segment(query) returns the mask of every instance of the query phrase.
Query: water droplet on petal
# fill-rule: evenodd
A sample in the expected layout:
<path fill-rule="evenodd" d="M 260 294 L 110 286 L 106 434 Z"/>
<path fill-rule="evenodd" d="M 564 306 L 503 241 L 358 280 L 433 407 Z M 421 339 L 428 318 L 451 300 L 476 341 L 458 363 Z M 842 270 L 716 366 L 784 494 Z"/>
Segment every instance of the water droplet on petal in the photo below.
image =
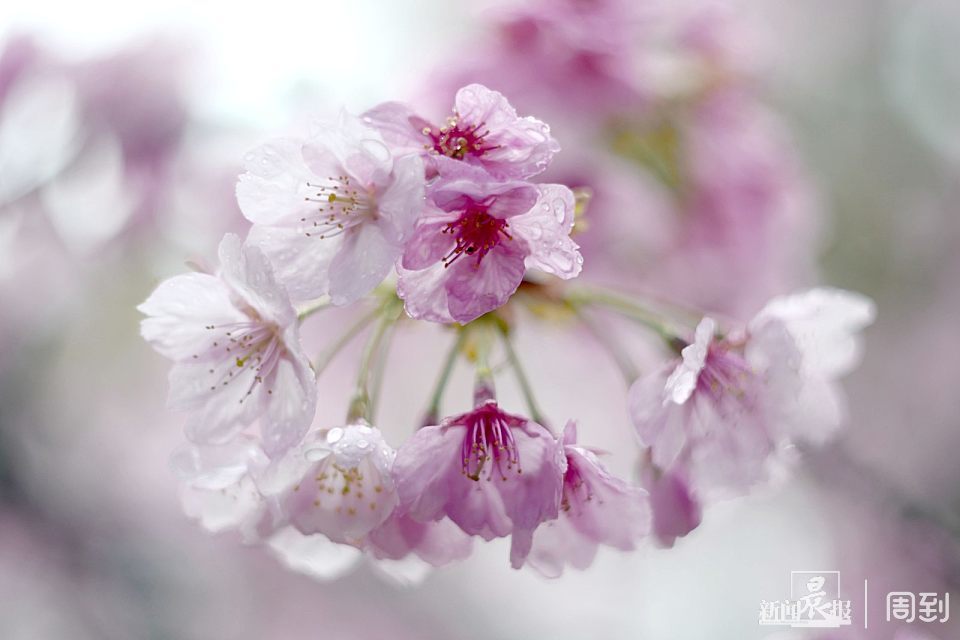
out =
<path fill-rule="evenodd" d="M 556 218 L 558 222 L 563 222 L 566 216 L 566 208 L 562 201 L 558 200 L 554 202 L 554 211 Z"/>
<path fill-rule="evenodd" d="M 339 427 L 334 428 L 330 429 L 327 435 L 327 442 L 330 444 L 334 444 L 340 440 L 343 436 L 344 432 L 343 428 Z"/>

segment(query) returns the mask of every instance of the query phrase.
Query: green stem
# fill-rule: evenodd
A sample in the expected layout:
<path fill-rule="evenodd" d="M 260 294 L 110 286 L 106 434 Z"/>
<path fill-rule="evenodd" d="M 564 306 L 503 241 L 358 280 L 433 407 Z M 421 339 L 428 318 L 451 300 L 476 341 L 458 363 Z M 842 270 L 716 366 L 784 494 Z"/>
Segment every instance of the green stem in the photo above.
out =
<path fill-rule="evenodd" d="M 473 334 L 474 342 L 475 370 L 474 397 L 474 404 L 477 405 L 495 398 L 495 382 L 493 373 L 489 360 L 489 356 L 492 349 L 494 338 L 492 334 L 494 328 L 490 323 L 482 322 L 477 327 Z"/>
<path fill-rule="evenodd" d="M 527 404 L 531 419 L 549 429 L 549 426 L 543 415 L 539 409 L 533 393 L 532 387 L 514 349 L 506 327 L 502 325 L 498 325 L 504 345 L 507 358 L 516 376 L 523 396 Z"/>
<path fill-rule="evenodd" d="M 588 330 L 598 343 L 611 357 L 620 371 L 627 385 L 630 386 L 638 378 L 639 373 L 635 365 L 623 349 L 618 346 L 608 332 L 603 331 L 590 316 L 581 309 L 573 307 L 574 312 L 583 326 Z"/>
<path fill-rule="evenodd" d="M 566 297 L 567 303 L 575 310 L 584 305 L 597 305 L 606 307 L 627 317 L 654 331 L 669 343 L 673 343 L 677 338 L 683 338 L 672 319 L 648 308 L 626 296 L 617 292 L 601 288 L 593 288 L 579 287 L 570 291 Z"/>
<path fill-rule="evenodd" d="M 380 405 L 380 400 L 386 365 L 394 336 L 396 332 L 396 325 L 392 323 L 381 343 L 379 352 L 376 357 L 376 363 L 374 367 L 370 410 L 372 418 L 375 418 L 377 414 L 377 409 Z"/>
<path fill-rule="evenodd" d="M 314 366 L 317 379 L 320 375 L 339 353 L 345 347 L 374 320 L 381 311 L 381 307 L 377 307 L 365 314 L 335 341 L 326 350 L 317 360 Z"/>
<path fill-rule="evenodd" d="M 390 300 L 378 310 L 379 320 L 365 346 L 361 358 L 355 390 L 347 414 L 347 424 L 361 419 L 370 422 L 372 418 L 372 409 L 369 390 L 373 365 L 385 335 L 390 326 L 395 322 L 399 314 L 399 308 L 395 300 Z"/>
<path fill-rule="evenodd" d="M 301 322 L 310 316 L 317 312 L 333 306 L 328 296 L 325 296 L 314 301 L 306 306 L 298 312 L 298 320 Z"/>
<path fill-rule="evenodd" d="M 448 352 L 433 392 L 429 406 L 424 416 L 422 424 L 426 426 L 435 424 L 439 421 L 442 398 L 447 386 L 457 359 L 462 350 L 469 329 L 465 327 L 458 330 L 457 337 Z"/>

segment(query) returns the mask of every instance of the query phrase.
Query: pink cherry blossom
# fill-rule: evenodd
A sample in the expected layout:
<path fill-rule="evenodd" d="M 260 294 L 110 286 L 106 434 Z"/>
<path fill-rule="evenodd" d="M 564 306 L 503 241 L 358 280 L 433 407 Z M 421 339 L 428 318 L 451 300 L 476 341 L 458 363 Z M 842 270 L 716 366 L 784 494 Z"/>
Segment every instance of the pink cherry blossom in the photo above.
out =
<path fill-rule="evenodd" d="M 413 317 L 438 322 L 458 322 L 464 324 L 504 304 L 517 289 L 527 268 L 534 268 L 566 279 L 578 276 L 582 263 L 579 248 L 569 237 L 574 221 L 574 200 L 572 192 L 562 185 L 537 185 L 515 181 L 494 182 L 480 171 L 464 171 L 456 178 L 442 179 L 430 188 L 429 199 L 433 207 L 420 219 L 399 263 L 398 295 L 404 299 L 407 313 Z"/>
<path fill-rule="evenodd" d="M 284 499 L 284 509 L 293 525 L 304 534 L 322 533 L 335 542 L 359 545 L 367 534 L 385 521 L 392 513 L 398 501 L 391 473 L 395 452 L 384 440 L 379 430 L 359 421 L 342 427 L 312 431 L 301 445 L 289 454 L 303 470 L 295 475 L 302 479 L 289 489 Z"/>
<path fill-rule="evenodd" d="M 547 577 L 558 577 L 566 564 L 581 570 L 591 566 L 600 543 L 622 550 L 633 550 L 638 540 L 648 532 L 650 524 L 650 509 L 646 492 L 630 485 L 610 474 L 603 466 L 594 452 L 576 444 L 576 424 L 571 421 L 566 427 L 562 439 L 567 464 L 564 476 L 561 506 L 558 519 L 543 523 L 535 532 L 532 547 L 526 562 Z"/>
<path fill-rule="evenodd" d="M 283 287 L 278 284 L 264 254 L 256 247 L 242 246 L 238 237 L 228 233 L 219 246 L 220 269 L 217 275 L 189 273 L 164 281 L 138 309 L 147 316 L 141 323 L 141 335 L 161 354 L 175 361 L 170 374 L 169 408 L 189 412 L 186 428 L 189 439 L 199 443 L 222 443 L 259 418 L 264 448 L 271 456 L 297 443 L 311 422 L 317 402 L 313 370 L 299 344 L 297 316 Z"/>
<path fill-rule="evenodd" d="M 398 498 L 392 472 L 396 451 L 386 443 L 379 430 L 360 420 L 345 426 L 311 432 L 300 446 L 288 453 L 285 477 L 296 477 L 282 492 L 280 499 L 282 512 L 293 527 L 303 535 L 322 535 L 334 542 L 346 544 L 367 552 L 370 557 L 381 560 L 402 560 L 413 555 L 434 566 L 465 558 L 471 550 L 471 539 L 449 521 L 418 522 L 397 511 Z"/>
<path fill-rule="evenodd" d="M 849 370 L 857 354 L 855 333 L 871 322 L 873 316 L 872 302 L 844 291 L 817 290 L 773 300 L 746 328 L 716 339 L 717 324 L 705 317 L 697 328 L 693 343 L 682 349 L 682 359 L 637 381 L 630 390 L 631 414 L 642 444 L 650 448 L 652 463 L 660 470 L 685 469 L 694 490 L 702 495 L 736 494 L 767 478 L 770 471 L 784 459 L 780 454 L 795 440 L 820 442 L 839 425 L 837 376 Z"/>
<path fill-rule="evenodd" d="M 447 517 L 467 533 L 488 539 L 512 535 L 511 563 L 518 568 L 529 552 L 534 531 L 541 523 L 557 518 L 561 498 L 565 461 L 562 446 L 542 425 L 502 411 L 493 399 L 480 402 L 471 412 L 446 419 L 440 425 L 423 427 L 399 449 L 394 469 L 401 510 L 412 518 L 422 522 L 436 521 Z"/>
<path fill-rule="evenodd" d="M 277 270 L 277 275 L 295 301 L 313 299 L 328 293 L 334 305 L 347 305 L 373 290 L 391 270 L 423 206 L 424 172 L 422 162 L 417 156 L 394 157 L 377 131 L 344 112 L 336 124 L 320 126 L 315 136 L 305 142 L 284 138 L 266 144 L 247 155 L 246 168 L 237 185 L 237 197 L 242 212 L 254 224 L 249 240 L 261 246 Z"/>
<path fill-rule="evenodd" d="M 653 464 L 660 469 L 669 469 L 678 463 L 688 467 L 694 487 L 719 493 L 730 491 L 738 493 L 767 477 L 768 465 L 773 458 L 779 441 L 777 390 L 795 388 L 799 379 L 788 365 L 779 380 L 769 380 L 764 372 L 755 369 L 740 346 L 729 342 L 715 340 L 716 322 L 706 317 L 697 328 L 694 342 L 683 349 L 682 359 L 637 381 L 630 390 L 631 415 L 642 445 L 650 447 Z M 779 344 L 780 349 L 773 356 L 781 363 L 795 363 L 800 355 L 788 337 Z"/>
<path fill-rule="evenodd" d="M 443 174 L 459 161 L 481 167 L 495 177 L 519 179 L 529 178 L 544 171 L 559 148 L 559 144 L 550 134 L 550 127 L 534 117 L 520 117 L 503 95 L 480 84 L 470 84 L 457 91 L 453 113 L 443 125 L 437 126 L 418 116 L 408 106 L 398 103 L 386 103 L 364 113 L 364 119 L 382 132 L 385 139 L 397 149 L 412 153 L 422 153 L 430 160 L 433 168 Z"/>

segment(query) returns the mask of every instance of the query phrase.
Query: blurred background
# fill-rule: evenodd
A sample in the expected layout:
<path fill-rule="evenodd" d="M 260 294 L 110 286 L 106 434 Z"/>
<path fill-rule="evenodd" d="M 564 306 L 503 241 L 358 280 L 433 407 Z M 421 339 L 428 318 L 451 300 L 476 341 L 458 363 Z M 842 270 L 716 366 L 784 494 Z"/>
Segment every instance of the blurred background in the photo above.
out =
<path fill-rule="evenodd" d="M 891 638 L 951 640 L 960 636 L 960 609 L 945 623 L 899 625 L 884 621 L 883 595 L 894 590 L 960 594 L 960 323 L 960 5 L 953 0 L 742 0 L 543 0 L 490 4 L 433 0 L 275 1 L 262 5 L 213 2 L 67 3 L 38 0 L 0 6 L 0 637 L 5 640 L 170 639 L 611 639 Z M 603 549 L 593 568 L 552 581 L 509 569 L 504 544 L 481 545 L 467 562 L 433 572 L 419 586 L 400 586 L 363 564 L 337 581 L 324 583 L 289 570 L 263 550 L 205 532 L 182 513 L 168 455 L 181 442 L 180 417 L 164 410 L 167 364 L 139 339 L 137 306 L 161 279 L 184 270 L 184 260 L 210 261 L 222 233 L 246 228 L 232 195 L 244 151 L 269 137 L 306 132 L 312 118 L 401 98 L 437 120 L 447 114 L 456 87 L 475 80 L 505 92 L 520 112 L 547 120 L 564 149 L 546 177 L 594 192 L 580 236 L 589 280 L 677 300 L 742 320 L 775 294 L 822 282 L 861 291 L 878 301 L 878 321 L 867 333 L 865 361 L 847 381 L 849 424 L 837 443 L 802 455 L 796 473 L 750 496 L 710 507 L 701 526 L 671 549 L 645 548 L 629 555 Z M 581 436 L 610 451 L 631 450 L 622 379 L 600 349 L 561 321 L 528 321 L 518 338 L 541 403 L 551 415 L 581 419 Z M 758 627 L 759 601 L 787 598 L 790 570 L 840 570 L 842 595 L 863 611 L 862 580 L 870 580 L 869 626 L 821 633 Z M 447 342 L 441 328 L 409 325 L 396 336 L 393 360 L 417 363 L 386 379 L 381 426 L 394 446 L 403 440 L 427 398 Z M 356 359 L 349 349 L 321 379 L 320 419 L 339 420 Z M 313 354 L 350 313 L 321 315 L 304 338 Z M 662 358 L 641 335 L 609 327 L 645 366 Z M 461 376 L 447 397 L 450 411 L 469 386 Z M 636 461 L 626 454 L 610 464 L 627 477 Z"/>

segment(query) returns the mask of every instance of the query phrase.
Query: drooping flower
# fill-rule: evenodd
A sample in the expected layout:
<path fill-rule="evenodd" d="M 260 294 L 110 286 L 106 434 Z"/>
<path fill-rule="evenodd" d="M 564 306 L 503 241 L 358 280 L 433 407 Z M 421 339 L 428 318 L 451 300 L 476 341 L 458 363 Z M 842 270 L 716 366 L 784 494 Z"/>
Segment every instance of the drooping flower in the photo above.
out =
<path fill-rule="evenodd" d="M 422 428 L 399 449 L 394 471 L 402 512 L 421 522 L 437 521 L 447 517 L 468 534 L 490 539 L 512 535 L 511 563 L 518 568 L 529 552 L 534 531 L 540 523 L 557 518 L 561 498 L 565 461 L 561 444 L 540 424 L 502 411 L 494 399 L 480 399 L 475 409 L 467 413 L 445 419 L 441 424 Z"/>
<path fill-rule="evenodd" d="M 382 104 L 364 114 L 365 121 L 380 130 L 387 141 L 397 149 L 409 153 L 424 154 L 434 170 L 444 174 L 459 161 L 481 167 L 493 176 L 503 179 L 526 179 L 544 171 L 559 148 L 559 144 L 550 134 L 550 127 L 534 117 L 520 117 L 503 95 L 480 84 L 470 84 L 460 89 L 456 95 L 453 113 L 443 125 L 437 126 L 417 115 L 405 105 L 394 102 Z"/>
<path fill-rule="evenodd" d="M 395 158 L 379 133 L 356 118 L 343 113 L 336 124 L 320 126 L 315 136 L 304 142 L 290 139 L 275 140 L 251 152 L 246 159 L 246 171 L 237 184 L 237 198 L 244 215 L 254 224 L 248 240 L 260 245 L 275 266 L 278 277 L 295 301 L 313 299 L 328 293 L 334 305 L 350 304 L 375 288 L 391 270 L 423 206 L 424 173 L 422 161 L 415 154 Z"/>
<path fill-rule="evenodd" d="M 227 234 L 219 246 L 220 269 L 217 275 L 193 272 L 165 280 L 138 309 L 147 316 L 141 323 L 141 335 L 161 354 L 173 360 L 168 403 L 171 409 L 189 411 L 186 429 L 189 439 L 199 443 L 223 443 L 259 418 L 264 450 L 272 456 L 297 443 L 311 423 L 316 405 L 315 375 L 299 343 L 297 315 L 283 287 L 275 279 L 269 262 L 258 248 L 242 244 L 238 236 Z"/>
<path fill-rule="evenodd" d="M 625 551 L 634 549 L 637 541 L 650 530 L 650 508 L 646 492 L 610 474 L 603 466 L 594 451 L 576 444 L 576 424 L 570 421 L 561 437 L 567 464 L 564 476 L 561 504 L 558 519 L 543 523 L 535 532 L 532 547 L 526 562 L 548 578 L 561 575 L 566 564 L 581 570 L 591 566 L 600 543 Z"/>
<path fill-rule="evenodd" d="M 859 296 L 834 290 L 817 290 L 775 300 L 744 329 L 717 340 L 715 321 L 705 317 L 697 327 L 694 342 L 682 350 L 682 359 L 637 381 L 630 390 L 631 415 L 642 444 L 650 448 L 651 461 L 660 471 L 683 467 L 694 491 L 702 495 L 719 495 L 730 492 L 739 493 L 767 477 L 771 469 L 783 459 L 778 454 L 798 439 L 819 442 L 840 423 L 838 412 L 823 408 L 837 406 L 836 377 L 852 365 L 856 342 L 853 334 L 873 320 L 872 303 Z M 841 354 L 836 367 L 830 352 Z"/>
<path fill-rule="evenodd" d="M 418 523 L 397 510 L 398 500 L 392 469 L 396 453 L 384 440 L 379 430 L 360 420 L 345 426 L 311 432 L 300 446 L 289 453 L 287 466 L 296 480 L 285 488 L 280 499 L 282 512 L 293 527 L 304 536 L 320 535 L 334 542 L 349 545 L 366 552 L 371 558 L 394 561 L 416 556 L 434 567 L 466 557 L 471 549 L 471 540 L 449 521 Z M 287 556 L 293 552 L 286 541 L 310 555 L 319 550 L 329 555 L 320 544 L 293 540 L 293 536 L 285 534 L 283 547 Z"/>
<path fill-rule="evenodd" d="M 413 317 L 438 322 L 458 322 L 464 324 L 504 304 L 518 287 L 527 268 L 534 268 L 568 280 L 579 275 L 582 263 L 578 247 L 568 236 L 574 224 L 574 197 L 569 189 L 561 185 L 534 185 L 517 181 L 494 181 L 480 171 L 460 171 L 459 177 L 440 180 L 430 188 L 429 199 L 432 207 L 418 222 L 399 263 L 398 295 L 404 299 L 407 313 Z"/>
<path fill-rule="evenodd" d="M 392 513 L 398 501 L 391 473 L 395 452 L 384 440 L 379 430 L 359 421 L 345 426 L 311 432 L 299 448 L 289 453 L 304 470 L 296 475 L 302 479 L 289 489 L 284 500 L 284 507 L 291 523 L 304 534 L 321 533 L 336 542 L 359 545 L 367 534 L 385 521 Z"/>
<path fill-rule="evenodd" d="M 695 489 L 719 493 L 730 491 L 738 494 L 765 478 L 780 440 L 778 420 L 780 389 L 787 393 L 798 385 L 795 367 L 800 354 L 783 331 L 778 353 L 770 354 L 785 366 L 777 380 L 770 380 L 766 372 L 754 368 L 741 346 L 725 340 L 715 341 L 716 322 L 705 317 L 697 328 L 694 342 L 683 349 L 682 360 L 638 380 L 630 389 L 631 415 L 642 445 L 649 447 L 653 464 L 659 469 L 669 469 L 678 464 L 686 465 Z"/>

